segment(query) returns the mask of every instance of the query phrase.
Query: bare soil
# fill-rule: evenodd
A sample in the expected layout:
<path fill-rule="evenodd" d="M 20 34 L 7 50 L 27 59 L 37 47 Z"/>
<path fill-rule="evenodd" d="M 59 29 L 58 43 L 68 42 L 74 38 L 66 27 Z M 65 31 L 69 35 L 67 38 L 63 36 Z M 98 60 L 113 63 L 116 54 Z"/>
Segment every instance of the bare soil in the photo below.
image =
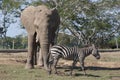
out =
<path fill-rule="evenodd" d="M 0 53 L 0 64 L 4 64 L 17 65 L 21 65 L 25 64 L 26 58 L 26 53 Z"/>
<path fill-rule="evenodd" d="M 101 59 L 100 60 L 96 60 L 92 55 L 88 56 L 85 61 L 85 66 L 94 66 L 99 67 L 97 66 L 102 67 L 116 68 L 120 68 L 120 52 L 106 52 L 104 53 L 100 53 L 101 57 Z M 24 53 L 22 52 L 18 53 L 0 53 L 0 64 L 4 64 L 15 65 L 25 65 L 26 60 L 26 56 L 27 54 L 25 51 Z M 66 60 L 60 59 L 62 60 L 60 60 L 58 65 L 60 66 L 64 66 L 65 65 L 70 66 L 72 63 L 72 61 Z M 78 66 L 81 64 L 77 63 L 77 67 Z"/>

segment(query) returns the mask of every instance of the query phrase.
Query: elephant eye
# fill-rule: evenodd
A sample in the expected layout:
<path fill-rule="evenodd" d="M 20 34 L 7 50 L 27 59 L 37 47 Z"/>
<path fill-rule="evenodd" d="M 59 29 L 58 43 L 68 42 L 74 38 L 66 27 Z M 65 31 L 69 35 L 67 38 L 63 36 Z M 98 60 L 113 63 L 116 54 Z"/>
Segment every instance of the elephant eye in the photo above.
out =
<path fill-rule="evenodd" d="M 40 13 L 42 10 L 39 10 Z"/>
<path fill-rule="evenodd" d="M 35 27 L 37 30 L 39 28 L 36 24 Z"/>

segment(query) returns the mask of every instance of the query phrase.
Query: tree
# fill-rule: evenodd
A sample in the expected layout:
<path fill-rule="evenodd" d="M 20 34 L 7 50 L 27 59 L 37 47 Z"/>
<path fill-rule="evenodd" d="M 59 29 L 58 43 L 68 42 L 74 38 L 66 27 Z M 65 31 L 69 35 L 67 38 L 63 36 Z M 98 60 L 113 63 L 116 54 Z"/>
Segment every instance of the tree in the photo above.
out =
<path fill-rule="evenodd" d="M 7 39 L 7 43 L 6 45 L 6 40 L 4 39 L 0 39 L 1 44 L 0 42 L 0 48 L 3 49 L 7 49 L 5 48 L 10 49 L 26 49 L 27 47 L 27 36 L 19 35 L 14 38 L 10 37 L 6 37 Z"/>
<path fill-rule="evenodd" d="M 5 35 L 1 37 L 6 38 L 4 40 L 6 41 L 6 45 L 8 45 L 7 41 L 8 43 L 6 36 L 7 28 L 9 27 L 11 23 L 15 23 L 16 21 L 15 17 L 18 17 L 15 15 L 19 15 L 17 13 L 17 9 L 19 6 L 20 2 L 19 2 L 15 0 L 1 0 L 0 5 L 1 3 L 0 8 L 2 12 L 2 14 L 1 14 L 3 17 L 1 21 L 0 20 L 1 25 L 0 26 L 2 30 L 2 34 L 1 32 L 2 36 L 3 34 Z"/>
<path fill-rule="evenodd" d="M 27 36 L 19 35 L 17 36 L 16 37 L 14 40 L 15 44 L 14 47 L 15 45 L 15 49 L 25 49 L 27 46 Z"/>
<path fill-rule="evenodd" d="M 2 23 L 2 27 L 4 27 L 6 33 L 8 26 L 9 28 L 10 24 L 15 22 L 14 18 L 12 17 L 17 17 L 15 15 L 15 11 L 19 6 L 20 3 L 15 0 L 2 0 L 1 3 L 1 7 L 3 18 Z"/>
<path fill-rule="evenodd" d="M 11 1 L 16 1 L 22 4 L 21 5 L 19 8 L 19 10 L 22 9 L 22 5 L 28 6 L 29 5 L 37 5 L 44 4 L 51 8 L 57 8 L 61 17 L 60 33 L 66 34 L 74 36 L 73 38 L 69 40 L 69 36 L 68 38 L 68 42 L 67 40 L 58 40 L 61 41 L 63 42 L 57 42 L 62 44 L 70 42 L 71 43 L 70 41 L 72 41 L 74 42 L 74 39 L 77 40 L 77 45 L 83 45 L 93 43 L 98 44 L 99 47 L 106 46 L 110 40 L 114 38 L 119 36 L 120 34 L 120 26 L 119 28 L 120 22 L 120 15 L 119 17 L 120 11 L 119 7 L 120 3 L 120 0 L 33 0 L 29 0 L 32 2 L 30 3 L 26 2 L 28 1 L 22 0 L 9 0 L 10 2 L 8 2 L 12 4 L 12 2 Z M 62 35 L 61 38 L 60 37 L 57 39 L 60 39 L 66 35 Z M 16 13 L 16 9 L 14 9 L 14 10 Z M 7 2 L 8 0 L 5 0 Z"/>
<path fill-rule="evenodd" d="M 80 44 L 86 45 L 84 44 L 97 43 L 100 47 L 102 42 L 103 45 L 101 46 L 103 46 L 111 39 L 117 35 L 115 34 L 119 35 L 120 30 L 119 23 L 120 25 L 120 20 L 119 16 L 120 10 L 119 8 L 120 2 L 119 0 L 99 0 L 96 1 L 92 0 L 58 0 L 49 0 L 41 1 L 43 0 L 38 0 L 34 3 L 37 5 L 42 4 L 40 3 L 48 5 L 50 7 L 56 7 L 59 11 L 61 18 L 61 23 L 60 32 L 66 33 L 70 35 L 72 34 L 77 39 L 79 44 L 82 45 Z"/>

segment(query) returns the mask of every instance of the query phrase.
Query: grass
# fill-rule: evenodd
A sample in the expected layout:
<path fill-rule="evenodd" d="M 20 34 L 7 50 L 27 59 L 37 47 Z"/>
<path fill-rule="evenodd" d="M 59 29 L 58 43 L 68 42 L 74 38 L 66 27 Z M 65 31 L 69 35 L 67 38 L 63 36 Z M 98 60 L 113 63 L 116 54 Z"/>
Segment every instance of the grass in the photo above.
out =
<path fill-rule="evenodd" d="M 56 74 L 48 75 L 47 72 L 43 69 L 39 69 L 37 68 L 29 70 L 25 69 L 24 68 L 25 64 L 23 63 L 19 63 L 14 60 L 18 59 L 16 60 L 21 59 L 19 60 L 24 59 L 25 59 L 25 56 L 23 56 L 16 54 L 9 54 L 11 55 L 5 54 L 0 54 L 0 59 L 2 59 L 2 58 L 7 60 L 7 64 L 1 60 L 0 61 L 0 80 L 120 80 L 120 68 L 119 66 L 114 67 L 107 67 L 103 65 L 101 66 L 93 64 L 91 65 L 87 64 L 86 67 L 87 76 L 85 76 L 83 75 L 83 71 L 78 70 L 80 69 L 75 69 L 73 73 L 73 76 L 68 76 L 69 71 L 68 67 L 67 70 L 64 66 L 65 69 L 62 68 L 64 67 L 59 67 L 58 71 L 62 72 L 61 73 L 61 75 L 54 75 Z M 102 56 L 100 61 L 107 62 L 114 62 L 119 63 L 120 61 L 118 58 L 120 58 L 120 54 L 119 53 L 115 54 L 108 55 L 108 53 L 104 53 L 100 56 Z M 91 56 L 86 59 L 86 62 L 90 62 L 91 63 L 97 61 Z M 12 58 L 12 62 L 11 60 Z M 109 64 L 107 65 L 109 66 Z M 66 74 L 63 74 L 64 73 Z"/>
<path fill-rule="evenodd" d="M 22 65 L 2 65 L 4 64 L 0 65 L 0 80 L 109 80 L 113 78 L 111 77 L 118 77 L 120 80 L 120 69 L 114 68 L 113 69 L 105 68 L 102 69 L 102 67 L 99 71 L 99 69 L 96 70 L 89 67 L 89 69 L 87 71 L 88 75 L 87 73 L 87 76 L 84 76 L 82 71 L 77 71 L 76 69 L 73 76 L 61 75 L 57 75 L 53 74 L 51 75 L 47 75 L 46 71 L 42 69 L 36 69 L 28 70 L 24 69 L 24 66 Z M 58 71 L 64 71 L 62 70 L 58 69 L 60 70 Z"/>

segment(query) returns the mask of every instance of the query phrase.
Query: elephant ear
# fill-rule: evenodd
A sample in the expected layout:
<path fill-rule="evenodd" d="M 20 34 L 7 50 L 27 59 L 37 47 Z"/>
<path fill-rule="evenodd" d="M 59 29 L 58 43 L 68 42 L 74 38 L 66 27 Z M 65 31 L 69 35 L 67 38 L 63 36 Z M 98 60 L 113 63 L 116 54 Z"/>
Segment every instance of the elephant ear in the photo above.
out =
<path fill-rule="evenodd" d="M 52 23 L 52 26 L 55 25 L 53 26 L 57 26 L 57 28 L 60 23 L 60 17 L 58 12 L 56 8 L 52 8 L 54 9 L 51 9 L 52 15 L 51 13 L 52 19 L 51 17 L 52 21 L 51 19 Z M 53 24 L 53 23 L 54 23 L 55 24 Z"/>
<path fill-rule="evenodd" d="M 34 19 L 35 15 L 34 17 L 35 7 L 33 6 L 28 6 L 28 7 L 24 9 L 21 13 L 21 17 L 20 15 L 22 25 L 24 26 L 28 33 L 34 34 L 35 30 L 36 29 L 32 26 L 34 26 L 33 21 L 34 23 Z"/>

